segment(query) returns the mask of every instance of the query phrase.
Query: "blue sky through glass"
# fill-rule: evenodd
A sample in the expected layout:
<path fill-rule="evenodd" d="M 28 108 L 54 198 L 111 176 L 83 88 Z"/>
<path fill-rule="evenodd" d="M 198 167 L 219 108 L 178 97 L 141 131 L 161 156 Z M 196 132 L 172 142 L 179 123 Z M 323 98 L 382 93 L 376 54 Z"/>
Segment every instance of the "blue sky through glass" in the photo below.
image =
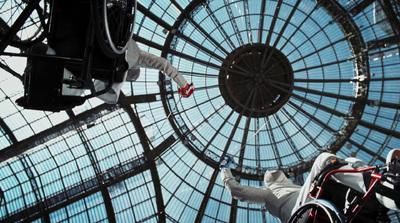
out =
<path fill-rule="evenodd" d="M 193 222 L 197 218 L 204 222 L 229 222 L 230 214 L 236 212 L 236 222 L 278 222 L 264 208 L 239 201 L 235 210 L 231 209 L 232 199 L 222 184 L 216 163 L 222 154 L 232 154 L 244 177 L 239 182 L 244 185 L 265 186 L 261 180 L 254 180 L 254 176 L 262 176 L 265 170 L 278 168 L 287 171 L 301 167 L 322 151 L 327 151 L 344 131 L 355 108 L 362 80 L 348 35 L 326 9 L 317 6 L 315 1 L 283 2 L 278 10 L 279 1 L 264 1 L 250 0 L 219 0 L 194 2 L 186 0 L 168 1 L 137 1 L 142 6 L 137 14 L 135 37 L 141 49 L 168 58 L 197 90 L 189 99 L 180 99 L 175 84 L 156 70 L 141 68 L 141 75 L 136 82 L 124 84 L 121 98 L 126 99 L 135 96 L 155 95 L 155 99 L 149 102 L 118 106 L 109 106 L 94 98 L 68 112 L 62 111 L 58 113 L 27 110 L 16 105 L 15 100 L 23 95 L 23 86 L 20 79 L 8 72 L 0 69 L 0 152 L 25 146 L 29 151 L 0 163 L 0 188 L 4 192 L 5 202 L 0 205 L 0 219 L 11 219 L 36 210 L 31 220 L 41 222 L 39 215 L 41 204 L 49 205 L 50 222 L 72 221 L 89 222 L 108 222 L 107 209 L 112 206 L 117 221 L 158 222 L 161 201 L 168 222 Z M 400 144 L 399 107 L 400 95 L 399 80 L 400 61 L 398 44 L 365 50 L 369 66 L 365 72 L 368 82 L 366 104 L 361 111 L 362 115 L 354 131 L 336 153 L 342 157 L 353 155 L 369 164 L 382 163 L 388 152 Z M 293 87 L 289 99 L 276 113 L 260 117 L 242 115 L 227 104 L 219 89 L 221 66 L 234 49 L 256 44 L 268 45 L 285 55 L 293 71 Z M 375 24 L 374 3 L 358 13 L 349 14 L 360 32 L 363 43 L 393 37 L 382 26 L 386 21 Z M 149 158 L 134 123 L 132 113 L 139 117 L 148 138 L 149 149 L 161 153 L 156 157 Z M 22 76 L 26 64 L 25 58 L 1 56 L 2 62 Z M 347 11 L 355 6 L 345 1 L 337 1 Z M 271 88 L 285 88 L 283 83 L 275 83 Z M 7 47 L 6 52 L 19 52 L 17 48 Z M 79 117 L 91 121 L 87 123 L 78 122 Z M 26 146 L 23 141 L 36 142 Z M 254 56 L 261 59 L 262 53 Z M 92 111 L 99 112 L 90 116 Z M 162 147 L 167 142 L 167 148 Z"/>

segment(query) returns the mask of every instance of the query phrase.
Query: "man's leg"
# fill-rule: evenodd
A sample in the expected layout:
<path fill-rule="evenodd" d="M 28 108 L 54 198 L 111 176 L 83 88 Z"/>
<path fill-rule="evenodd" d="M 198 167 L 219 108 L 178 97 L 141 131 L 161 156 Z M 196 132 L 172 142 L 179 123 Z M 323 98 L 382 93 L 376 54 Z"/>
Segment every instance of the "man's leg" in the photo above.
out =
<path fill-rule="evenodd" d="M 335 155 L 330 153 L 323 153 L 318 156 L 313 165 L 311 169 L 310 173 L 300 191 L 300 193 L 295 206 L 294 211 L 298 209 L 302 205 L 306 203 L 306 202 L 310 200 L 309 195 L 310 190 L 316 178 L 324 168 L 328 166 L 332 160 L 339 158 Z M 362 173 L 336 173 L 332 178 L 338 182 L 348 186 L 358 191 L 363 193 L 366 191 L 363 179 Z M 360 165 L 360 160 L 354 158 L 345 159 L 350 163 L 346 165 L 339 168 L 340 169 L 354 169 L 353 166 L 355 164 Z"/>
<path fill-rule="evenodd" d="M 313 183 L 316 176 L 329 164 L 331 160 L 333 160 L 337 158 L 334 154 L 328 153 L 321 153 L 317 158 L 314 163 L 308 176 L 301 189 L 295 206 L 293 211 L 297 210 L 298 208 L 309 200 L 309 191 Z"/>
<path fill-rule="evenodd" d="M 139 63 L 141 67 L 145 68 L 149 68 L 156 69 L 162 71 L 171 78 L 178 84 L 180 88 L 184 88 L 187 84 L 187 82 L 184 78 L 174 66 L 172 66 L 170 62 L 164 58 L 160 57 L 144 51 L 141 51 L 140 54 Z"/>

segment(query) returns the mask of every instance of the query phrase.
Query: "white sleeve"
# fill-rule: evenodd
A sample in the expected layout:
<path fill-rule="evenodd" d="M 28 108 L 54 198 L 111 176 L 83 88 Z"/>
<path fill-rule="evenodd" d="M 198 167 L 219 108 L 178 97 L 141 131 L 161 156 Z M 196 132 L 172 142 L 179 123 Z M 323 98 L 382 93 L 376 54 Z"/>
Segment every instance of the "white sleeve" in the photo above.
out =
<path fill-rule="evenodd" d="M 272 215 L 283 222 L 287 222 L 291 215 L 291 212 L 295 204 L 300 186 L 294 185 L 291 183 L 276 183 L 276 185 L 271 184 L 271 187 L 253 187 L 240 185 L 233 177 L 232 173 L 229 169 L 223 168 L 221 171 L 221 177 L 224 184 L 227 189 L 233 198 L 238 199 L 243 202 L 261 205 L 265 207 Z"/>
<path fill-rule="evenodd" d="M 244 202 L 261 205 L 262 206 L 266 206 L 266 205 L 269 200 L 273 200 L 275 196 L 274 196 L 269 188 L 265 187 L 256 187 L 244 186 L 240 184 L 234 179 L 232 174 L 230 170 L 226 168 L 221 169 L 221 174 L 222 182 L 223 180 L 225 186 L 233 198 L 238 199 L 243 202 Z"/>

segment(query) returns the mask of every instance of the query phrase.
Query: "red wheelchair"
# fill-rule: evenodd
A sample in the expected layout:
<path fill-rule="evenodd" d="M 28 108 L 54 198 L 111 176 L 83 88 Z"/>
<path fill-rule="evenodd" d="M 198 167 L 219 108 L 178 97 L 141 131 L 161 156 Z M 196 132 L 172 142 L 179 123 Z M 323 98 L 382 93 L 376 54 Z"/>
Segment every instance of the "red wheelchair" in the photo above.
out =
<path fill-rule="evenodd" d="M 400 207 L 400 176 L 386 171 L 386 164 L 379 166 L 373 166 L 357 169 L 339 169 L 331 170 L 324 174 L 321 174 L 315 182 L 313 187 L 310 192 L 311 201 L 301 206 L 292 216 L 289 221 L 290 223 L 297 222 L 312 222 L 321 223 L 330 222 L 345 223 L 356 222 L 354 223 L 390 222 L 388 215 L 389 210 L 379 203 L 375 195 L 377 193 L 393 200 L 398 207 Z M 347 186 L 334 181 L 332 178 L 337 173 L 358 173 L 363 174 L 364 182 L 370 182 L 365 184 L 367 188 L 366 193 L 361 193 Z"/>

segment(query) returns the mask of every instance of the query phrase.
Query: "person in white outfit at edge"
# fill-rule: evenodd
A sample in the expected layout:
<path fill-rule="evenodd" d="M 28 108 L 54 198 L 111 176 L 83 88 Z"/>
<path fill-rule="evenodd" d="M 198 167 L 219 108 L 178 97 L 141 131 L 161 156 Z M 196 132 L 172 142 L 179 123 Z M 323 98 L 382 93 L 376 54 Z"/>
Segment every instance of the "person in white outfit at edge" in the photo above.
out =
<path fill-rule="evenodd" d="M 181 96 L 186 98 L 190 96 L 193 92 L 194 88 L 193 84 L 189 84 L 178 70 L 167 60 L 165 58 L 159 57 L 150 53 L 140 50 L 136 42 L 132 40 L 125 55 L 125 58 L 129 66 L 127 71 L 124 75 L 124 79 L 127 81 L 132 82 L 137 80 L 140 74 L 140 68 L 149 68 L 156 69 L 162 71 L 166 75 L 170 77 L 179 87 L 178 92 Z M 116 103 L 119 97 L 120 91 L 124 82 L 113 83 L 113 84 L 110 90 L 107 93 L 97 96 L 101 99 L 107 103 L 112 104 Z M 106 88 L 109 83 L 99 80 L 95 80 L 94 85 L 97 92 Z"/>
<path fill-rule="evenodd" d="M 226 188 L 233 198 L 245 202 L 265 206 L 268 211 L 282 222 L 286 223 L 298 208 L 310 200 L 309 193 L 315 178 L 322 170 L 334 160 L 339 158 L 335 155 L 330 153 L 321 153 L 316 159 L 306 180 L 303 186 L 293 184 L 285 175 L 281 170 L 269 170 L 265 172 L 264 179 L 265 187 L 253 187 L 240 185 L 234 178 L 230 170 L 233 164 L 232 159 L 226 155 L 222 156 L 220 160 L 221 178 Z M 352 188 L 365 194 L 366 190 L 364 183 L 362 173 L 337 173 L 333 176 L 335 180 Z M 349 163 L 339 169 L 356 169 L 367 166 L 361 160 L 351 157 L 344 160 Z M 400 211 L 393 200 L 377 194 L 376 196 L 379 202 L 387 208 L 393 210 Z M 385 163 L 390 164 L 393 158 L 400 158 L 400 149 L 390 150 Z M 391 171 L 391 165 L 388 165 L 388 171 Z"/>

